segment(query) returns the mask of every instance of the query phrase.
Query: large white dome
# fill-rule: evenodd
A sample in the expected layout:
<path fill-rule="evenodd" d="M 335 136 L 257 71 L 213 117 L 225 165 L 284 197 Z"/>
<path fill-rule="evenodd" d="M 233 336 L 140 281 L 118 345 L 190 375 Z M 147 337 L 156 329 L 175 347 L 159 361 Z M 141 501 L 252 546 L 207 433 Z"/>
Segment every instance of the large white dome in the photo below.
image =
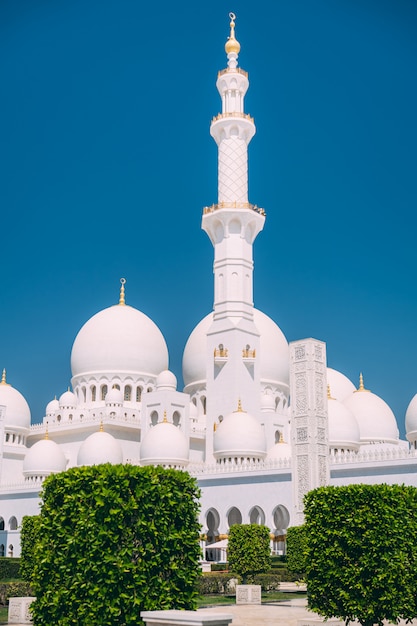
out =
<path fill-rule="evenodd" d="M 23 473 L 25 477 L 38 476 L 46 476 L 50 474 L 65 471 L 67 462 L 63 452 L 57 443 L 49 439 L 44 439 L 37 442 L 28 450 L 23 463 Z"/>
<path fill-rule="evenodd" d="M 148 430 L 141 444 L 140 455 L 140 460 L 143 465 L 159 465 L 182 466 L 188 465 L 189 459 L 189 446 L 186 438 L 182 431 L 171 423 L 167 422 L 160 422 Z"/>
<path fill-rule="evenodd" d="M 21 393 L 5 381 L 5 373 L 4 371 L 2 381 L 0 384 L 0 405 L 6 406 L 4 422 L 6 429 L 15 427 L 28 429 L 30 428 L 31 416 L 30 410 L 27 402 Z"/>
<path fill-rule="evenodd" d="M 97 465 L 106 463 L 117 464 L 123 463 L 123 452 L 120 444 L 111 434 L 100 431 L 89 436 L 81 445 L 77 457 L 77 462 L 78 466 L 86 466 Z"/>
<path fill-rule="evenodd" d="M 262 427 L 256 419 L 248 413 L 240 409 L 226 416 L 218 426 L 213 439 L 213 453 L 216 459 L 239 458 L 254 458 L 258 459 L 266 457 L 266 440 L 264 431 Z"/>
<path fill-rule="evenodd" d="M 356 390 L 356 388 L 352 381 L 343 374 L 337 370 L 327 367 L 327 383 L 330 388 L 331 396 L 338 401 L 343 402 Z"/>
<path fill-rule="evenodd" d="M 88 374 L 97 374 L 111 372 L 130 372 L 148 374 L 155 376 L 168 367 L 168 351 L 163 335 L 151 319 L 133 307 L 119 304 L 102 310 L 86 322 L 79 332 L 74 342 L 71 357 L 71 368 L 73 377 Z"/>
<path fill-rule="evenodd" d="M 254 309 L 254 319 L 255 325 L 260 334 L 260 381 L 270 381 L 289 384 L 289 348 L 285 336 L 275 322 L 261 311 Z M 213 312 L 202 319 L 192 332 L 185 347 L 183 357 L 183 377 L 185 386 L 197 382 L 206 380 L 207 346 L 207 333 L 213 321 Z"/>
<path fill-rule="evenodd" d="M 341 402 L 333 398 L 328 398 L 328 413 L 329 435 L 329 447 L 334 449 L 343 450 L 358 450 L 360 446 L 360 432 L 358 423 L 355 416 L 352 411 Z"/>
<path fill-rule="evenodd" d="M 406 412 L 405 423 L 406 433 L 407 439 L 411 442 L 417 441 L 417 393 L 412 399 L 409 404 Z"/>
<path fill-rule="evenodd" d="M 389 443 L 398 444 L 399 434 L 395 417 L 392 411 L 385 401 L 370 391 L 363 388 L 363 385 L 345 401 L 345 405 L 355 416 L 359 427 L 361 444 L 374 443 L 380 443 L 384 442 Z"/>

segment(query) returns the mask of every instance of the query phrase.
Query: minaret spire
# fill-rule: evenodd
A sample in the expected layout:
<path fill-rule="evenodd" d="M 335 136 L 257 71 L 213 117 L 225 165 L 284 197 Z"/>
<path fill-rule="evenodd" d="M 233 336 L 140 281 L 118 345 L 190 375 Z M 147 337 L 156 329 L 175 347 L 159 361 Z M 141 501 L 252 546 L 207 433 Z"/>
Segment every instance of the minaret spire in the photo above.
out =
<path fill-rule="evenodd" d="M 210 131 L 218 146 L 218 203 L 204 209 L 202 227 L 207 233 L 215 248 L 214 270 L 215 280 L 214 312 L 215 317 L 224 316 L 253 319 L 253 287 L 252 283 L 253 263 L 252 245 L 257 235 L 262 229 L 265 219 L 265 211 L 248 202 L 248 145 L 255 133 L 254 119 L 244 112 L 244 98 L 249 85 L 247 72 L 237 67 L 237 59 L 241 48 L 235 34 L 235 13 L 230 13 L 230 35 L 225 45 L 229 66 L 219 72 L 216 85 L 221 97 L 222 112 L 212 119 Z"/>

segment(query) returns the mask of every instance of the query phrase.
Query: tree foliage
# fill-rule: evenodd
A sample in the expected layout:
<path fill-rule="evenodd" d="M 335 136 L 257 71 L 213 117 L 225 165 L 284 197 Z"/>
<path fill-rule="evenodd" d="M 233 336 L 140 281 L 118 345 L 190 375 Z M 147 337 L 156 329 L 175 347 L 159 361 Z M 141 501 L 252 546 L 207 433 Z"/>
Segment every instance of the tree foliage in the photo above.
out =
<path fill-rule="evenodd" d="M 21 549 L 20 576 L 24 581 L 28 582 L 32 581 L 35 561 L 34 556 L 34 550 L 37 538 L 38 538 L 38 532 L 39 516 L 24 516 L 22 521 L 20 541 L 21 539 Z"/>
<path fill-rule="evenodd" d="M 250 582 L 254 575 L 268 572 L 271 566 L 270 547 L 269 531 L 266 526 L 254 524 L 240 524 L 230 526 L 228 541 L 228 559 L 230 570 L 240 576 L 243 583 Z"/>
<path fill-rule="evenodd" d="M 306 556 L 307 546 L 305 525 L 290 527 L 287 530 L 286 543 L 287 541 L 287 566 L 289 571 L 302 577 L 305 575 L 306 563 Z"/>
<path fill-rule="evenodd" d="M 307 551 L 306 572 L 309 608 L 327 618 L 334 617 L 342 619 L 347 623 L 356 618 L 362 625 L 381 624 L 384 619 L 396 623 L 401 619 L 410 620 L 417 617 L 417 488 L 400 485 L 365 485 L 359 484 L 342 487 L 323 487 L 312 491 L 305 496 L 305 507 Z"/>
<path fill-rule="evenodd" d="M 142 610 L 167 609 L 194 609 L 196 604 L 200 551 L 199 543 L 198 502 L 199 493 L 195 481 L 185 472 L 150 466 L 142 467 L 123 465 L 101 465 L 90 467 L 79 467 L 50 477 L 45 481 L 35 554 L 36 560 L 32 585 L 36 596 L 32 612 L 35 626 L 99 624 L 103 626 L 126 626 L 140 623 L 139 615 Z"/>

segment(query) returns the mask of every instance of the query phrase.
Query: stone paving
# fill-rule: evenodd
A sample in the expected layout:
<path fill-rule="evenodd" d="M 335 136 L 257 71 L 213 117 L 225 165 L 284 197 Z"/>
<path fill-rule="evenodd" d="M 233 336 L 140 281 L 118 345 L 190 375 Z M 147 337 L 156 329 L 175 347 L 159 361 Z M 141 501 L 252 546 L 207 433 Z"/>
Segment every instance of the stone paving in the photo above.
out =
<path fill-rule="evenodd" d="M 296 599 L 272 604 L 252 605 L 233 605 L 201 609 L 201 611 L 213 613 L 233 614 L 233 620 L 231 626 L 255 626 L 259 625 L 266 626 L 297 626 L 298 620 L 316 616 L 307 610 L 306 605 L 306 600 L 302 599 Z"/>

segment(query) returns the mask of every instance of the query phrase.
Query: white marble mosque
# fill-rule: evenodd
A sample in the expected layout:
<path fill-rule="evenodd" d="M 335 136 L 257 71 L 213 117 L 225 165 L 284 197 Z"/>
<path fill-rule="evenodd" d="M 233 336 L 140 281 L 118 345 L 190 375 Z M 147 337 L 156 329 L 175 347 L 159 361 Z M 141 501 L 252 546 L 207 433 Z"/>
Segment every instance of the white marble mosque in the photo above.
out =
<path fill-rule="evenodd" d="M 312 338 L 288 343 L 282 331 L 265 313 L 253 307 L 253 242 L 266 223 L 264 210 L 248 202 L 248 145 L 255 132 L 254 120 L 244 110 L 244 99 L 249 83 L 247 73 L 237 65 L 240 46 L 235 36 L 235 16 L 231 13 L 230 34 L 225 46 L 228 66 L 218 73 L 217 84 L 223 111 L 212 120 L 210 132 L 218 147 L 218 203 L 203 210 L 202 225 L 214 247 L 214 308 L 192 330 L 183 353 L 184 390 L 179 392 L 175 375 L 168 370 L 168 349 L 162 333 L 150 318 L 126 302 L 125 279 L 121 280 L 119 301 L 88 319 L 75 338 L 71 355 L 72 385 L 57 399 L 50 400 L 40 423 L 31 424 L 31 413 L 25 398 L 8 382 L 4 369 L 0 390 L 0 555 L 20 555 L 19 528 L 23 516 L 39 513 L 39 495 L 44 477 L 71 467 L 103 463 L 159 464 L 181 469 L 196 477 L 202 491 L 201 510 L 202 533 L 207 544 L 225 539 L 232 523 L 265 523 L 270 529 L 271 549 L 278 554 L 285 549 L 286 528 L 303 521 L 302 496 L 311 488 L 325 484 L 341 485 L 353 482 L 380 483 L 403 483 L 417 486 L 417 394 L 411 401 L 406 416 L 407 441 L 400 441 L 396 418 L 386 402 L 366 388 L 361 375 L 358 388 L 340 372 L 326 367 L 326 344 Z"/>

